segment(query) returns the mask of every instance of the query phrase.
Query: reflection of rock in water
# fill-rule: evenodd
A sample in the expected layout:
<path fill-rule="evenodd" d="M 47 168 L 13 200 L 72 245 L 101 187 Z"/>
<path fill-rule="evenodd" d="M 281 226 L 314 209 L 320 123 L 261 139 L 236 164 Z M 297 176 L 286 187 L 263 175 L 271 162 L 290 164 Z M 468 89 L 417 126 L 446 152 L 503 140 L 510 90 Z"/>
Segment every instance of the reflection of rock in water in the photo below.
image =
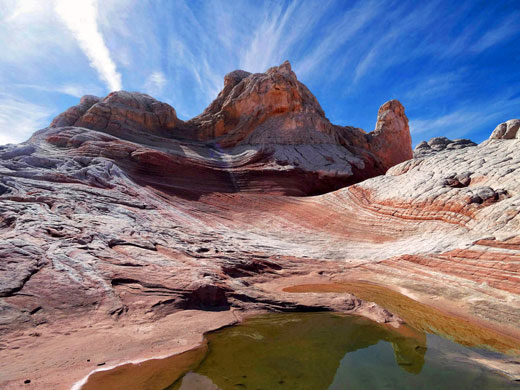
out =
<path fill-rule="evenodd" d="M 307 314 L 294 314 L 272 315 L 252 319 L 237 327 L 224 329 L 208 336 L 209 351 L 199 367 L 194 370 L 199 376 L 191 373 L 185 376 L 183 381 L 171 387 L 178 390 L 205 389 L 226 389 L 246 388 L 277 389 L 292 388 L 302 390 L 327 389 L 333 381 L 341 361 L 347 354 L 386 341 L 393 346 L 397 365 L 410 373 L 418 374 L 423 366 L 426 347 L 426 334 L 407 329 L 405 333 L 378 324 L 363 318 L 325 313 L 309 313 Z M 199 388 L 194 384 L 201 380 Z M 217 387 L 203 387 L 211 385 Z"/>
<path fill-rule="evenodd" d="M 401 328 L 400 332 L 409 332 L 415 329 L 421 332 L 439 335 L 447 338 L 465 346 L 477 346 L 510 355 L 520 355 L 520 345 L 517 339 L 505 335 L 491 328 L 486 327 L 476 322 L 472 322 L 452 314 L 447 313 L 432 306 L 426 305 L 389 288 L 383 286 L 370 283 L 354 281 L 347 282 L 297 285 L 283 289 L 287 292 L 298 293 L 350 293 L 365 301 L 374 302 L 402 318 L 408 326 Z M 414 334 L 412 338 L 419 336 Z"/>
<path fill-rule="evenodd" d="M 425 359 L 425 355 L 427 351 L 427 340 L 426 335 L 423 331 L 419 331 L 408 326 L 404 326 L 394 332 L 390 332 L 388 336 L 384 340 L 389 342 L 392 346 L 394 353 L 396 363 L 407 372 L 413 374 L 419 374 L 424 366 Z M 395 335 L 398 331 L 399 335 Z"/>
<path fill-rule="evenodd" d="M 425 344 L 422 346 L 418 340 L 410 339 L 403 339 L 391 343 L 394 350 L 395 359 L 399 366 L 408 372 L 414 374 L 420 373 L 424 363 L 424 357 L 427 349 Z"/>

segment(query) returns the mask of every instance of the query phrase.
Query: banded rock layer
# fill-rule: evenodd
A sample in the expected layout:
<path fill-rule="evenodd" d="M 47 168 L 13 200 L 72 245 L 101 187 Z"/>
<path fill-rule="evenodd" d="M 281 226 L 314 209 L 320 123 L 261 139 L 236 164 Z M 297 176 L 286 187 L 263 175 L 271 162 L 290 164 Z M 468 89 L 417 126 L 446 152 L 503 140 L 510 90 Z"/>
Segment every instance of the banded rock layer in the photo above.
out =
<path fill-rule="evenodd" d="M 1 147 L 0 154 L 0 307 L 2 332 L 80 318 L 89 323 L 108 318 L 150 322 L 182 309 L 268 308 L 274 310 L 337 308 L 356 310 L 361 301 L 339 297 L 303 304 L 295 295 L 264 287 L 267 282 L 305 276 L 335 280 L 356 278 L 385 284 L 401 291 L 456 300 L 474 314 L 516 326 L 520 323 L 520 193 L 520 140 L 510 136 L 509 128 L 476 147 L 454 149 L 412 160 L 407 118 L 399 102 L 391 101 L 381 107 L 374 132 L 366 134 L 359 129 L 331 125 L 316 100 L 296 78 L 287 63 L 258 75 L 236 70 L 227 76 L 224 89 L 203 114 L 187 122 L 180 121 L 172 108 L 145 95 L 117 91 L 102 100 L 88 96 L 22 145 Z M 329 191 L 350 183 L 356 184 L 317 196 L 301 196 Z M 357 183 L 363 178 L 381 174 L 393 165 L 386 174 Z"/>
<path fill-rule="evenodd" d="M 253 74 L 243 71 L 235 71 L 225 76 L 224 89 L 202 114 L 186 122 L 178 119 L 173 108 L 144 94 L 115 91 L 103 99 L 85 95 L 79 104 L 56 117 L 49 128 L 36 137 L 66 150 L 67 155 L 100 156 L 113 160 L 135 180 L 179 194 L 197 195 L 214 192 L 240 192 L 277 193 L 302 196 L 324 193 L 385 172 L 389 167 L 412 157 L 408 120 L 400 103 L 395 100 L 385 103 L 379 110 L 375 130 L 369 134 L 358 128 L 337 126 L 330 123 L 316 99 L 304 84 L 298 81 L 289 63 L 285 63 L 264 73 Z"/>

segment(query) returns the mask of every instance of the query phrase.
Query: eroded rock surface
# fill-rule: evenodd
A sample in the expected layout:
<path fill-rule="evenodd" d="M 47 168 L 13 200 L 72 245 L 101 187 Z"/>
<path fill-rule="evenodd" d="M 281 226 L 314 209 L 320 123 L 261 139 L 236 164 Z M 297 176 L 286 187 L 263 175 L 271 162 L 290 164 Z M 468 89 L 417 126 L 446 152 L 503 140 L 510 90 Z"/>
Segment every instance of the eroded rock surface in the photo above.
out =
<path fill-rule="evenodd" d="M 0 148 L 0 333 L 10 337 L 20 331 L 32 332 L 40 326 L 70 326 L 72 319 L 86 327 L 101 322 L 150 324 L 173 313 L 189 309 L 212 311 L 245 310 L 364 310 L 381 322 L 397 322 L 391 314 L 349 295 L 330 298 L 321 295 L 301 297 L 280 291 L 272 281 L 303 278 L 314 281 L 359 279 L 380 283 L 413 295 L 452 301 L 468 312 L 514 330 L 520 322 L 520 140 L 510 135 L 515 125 L 508 125 L 482 144 L 472 147 L 449 147 L 413 160 L 406 116 L 400 102 L 389 101 L 380 108 L 374 133 L 330 124 L 313 95 L 297 79 L 287 63 L 259 75 L 235 70 L 226 77 L 224 90 L 203 114 L 185 123 L 177 119 L 174 109 L 145 95 L 117 91 L 104 99 L 87 97 L 53 121 L 53 125 L 36 133 L 28 143 Z M 1 353 L 12 353 L 3 343 Z"/>
<path fill-rule="evenodd" d="M 469 147 L 476 146 L 477 144 L 467 139 L 461 139 L 451 140 L 445 137 L 436 137 L 427 142 L 423 141 L 416 146 L 412 155 L 416 158 L 430 156 L 440 152 L 461 149 Z"/>
<path fill-rule="evenodd" d="M 520 119 L 513 119 L 500 124 L 496 128 L 491 135 L 490 139 L 520 139 Z"/>
<path fill-rule="evenodd" d="M 123 138 L 139 141 L 146 134 L 151 134 L 159 136 L 169 136 L 174 128 L 183 122 L 177 118 L 174 108 L 165 103 L 160 102 L 145 94 L 133 92 L 118 91 L 110 94 L 103 99 L 88 95 L 82 98 L 79 105 L 70 108 L 52 121 L 50 127 L 58 128 L 68 126 L 82 127 L 103 132 Z"/>
<path fill-rule="evenodd" d="M 404 269 L 411 273 L 408 281 L 402 281 L 403 285 L 415 285 L 419 279 L 424 279 L 424 286 L 430 291 L 439 291 L 444 288 L 453 288 L 458 300 L 464 296 L 472 300 L 473 312 L 499 316 L 494 310 L 506 310 L 510 317 L 502 319 L 513 324 L 518 320 L 518 308 L 514 305 L 506 309 L 499 301 L 485 309 L 486 295 L 498 294 L 505 303 L 520 293 L 519 235 L 520 231 L 520 195 L 518 191 L 520 187 L 520 158 L 518 141 L 514 139 L 490 139 L 475 147 L 464 148 L 404 162 L 390 169 L 387 174 L 348 188 L 347 192 L 359 203 L 379 214 L 416 224 L 418 231 L 428 235 L 419 240 L 411 240 L 413 247 L 409 251 L 422 249 L 422 254 L 398 256 L 370 266 L 382 274 L 386 272 L 399 278 Z M 463 285 L 472 282 L 474 286 L 463 294 L 453 286 Z M 431 221 L 438 221 L 439 227 L 425 229 Z M 437 280 L 450 280 L 444 287 L 434 280 Z"/>
<path fill-rule="evenodd" d="M 244 71 L 233 71 L 225 77 L 223 90 L 202 114 L 186 122 L 178 120 L 174 108 L 147 95 L 121 91 L 112 93 L 103 99 L 87 96 L 76 106 L 55 118 L 49 129 L 39 134 L 38 138 L 59 147 L 68 149 L 66 153 L 91 157 L 102 156 L 113 160 L 134 179 L 178 193 L 189 193 L 193 196 L 213 192 L 267 192 L 301 196 L 325 193 L 385 172 L 389 167 L 412 157 L 410 133 L 403 106 L 395 100 L 385 103 L 379 110 L 375 131 L 368 133 L 353 127 L 342 127 L 331 124 L 314 96 L 297 78 L 289 63 L 286 62 L 263 73 L 251 74 Z"/>

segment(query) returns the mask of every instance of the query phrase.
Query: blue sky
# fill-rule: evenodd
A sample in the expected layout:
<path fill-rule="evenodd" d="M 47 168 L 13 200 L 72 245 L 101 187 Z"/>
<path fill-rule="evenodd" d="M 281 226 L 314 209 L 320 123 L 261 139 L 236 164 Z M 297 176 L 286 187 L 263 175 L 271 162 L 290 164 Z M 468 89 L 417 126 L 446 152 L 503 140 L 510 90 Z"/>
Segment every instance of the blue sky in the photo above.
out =
<path fill-rule="evenodd" d="M 395 97 L 404 104 L 410 123 L 414 143 L 440 135 L 452 138 L 467 137 L 479 142 L 486 138 L 498 123 L 520 116 L 520 1 L 484 0 L 462 1 L 317 1 L 292 1 L 100 0 L 0 0 L 0 144 L 25 140 L 36 130 L 49 124 L 53 117 L 78 101 L 83 94 L 103 96 L 116 89 L 145 92 L 172 105 L 182 119 L 187 119 L 201 113 L 222 87 L 224 74 L 236 69 L 261 72 L 288 59 L 299 77 L 317 97 L 332 123 L 357 126 L 369 131 L 374 128 L 378 106 Z"/>

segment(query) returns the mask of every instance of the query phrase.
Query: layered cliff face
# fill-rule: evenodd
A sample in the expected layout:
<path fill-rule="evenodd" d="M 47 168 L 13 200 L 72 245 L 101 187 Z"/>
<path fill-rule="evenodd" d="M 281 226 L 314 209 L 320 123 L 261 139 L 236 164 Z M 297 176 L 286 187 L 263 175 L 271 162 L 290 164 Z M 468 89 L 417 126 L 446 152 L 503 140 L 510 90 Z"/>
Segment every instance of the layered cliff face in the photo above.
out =
<path fill-rule="evenodd" d="M 412 157 L 410 133 L 404 109 L 398 101 L 386 102 L 379 110 L 375 131 L 367 134 L 362 129 L 335 126 L 329 122 L 315 97 L 296 77 L 289 63 L 269 69 L 266 73 L 253 74 L 243 71 L 235 71 L 225 76 L 224 88 L 215 100 L 202 114 L 186 122 L 179 120 L 173 108 L 144 94 L 123 92 L 114 92 L 102 100 L 88 95 L 76 106 L 55 118 L 48 130 L 37 136 L 51 144 L 66 149 L 66 153 L 85 156 L 102 156 L 113 160 L 135 179 L 177 193 L 196 195 L 213 192 L 240 192 L 277 193 L 296 195 L 312 195 L 327 192 L 385 172 L 389 167 Z"/>
<path fill-rule="evenodd" d="M 202 115 L 185 122 L 178 119 L 173 108 L 146 95 L 116 91 L 103 99 L 87 96 L 23 144 L 0 147 L 0 331 L 15 340 L 32 339 L 35 328 L 68 329 L 135 324 L 146 325 L 185 309 L 214 310 L 243 309 L 302 310 L 331 308 L 354 311 L 363 305 L 354 298 L 319 296 L 306 297 L 282 291 L 282 286 L 307 282 L 362 280 L 387 285 L 412 297 L 422 297 L 458 305 L 456 309 L 518 331 L 520 311 L 520 147 L 517 120 L 499 125 L 489 140 L 475 147 L 465 142 L 432 141 L 427 144 L 430 151 L 413 159 L 407 120 L 401 103 L 390 100 L 379 109 L 375 130 L 368 134 L 357 128 L 335 126 L 328 121 L 313 95 L 298 81 L 287 63 L 259 75 L 238 71 L 227 74 L 224 89 Z M 34 349 L 8 358 L 25 366 Z"/>

